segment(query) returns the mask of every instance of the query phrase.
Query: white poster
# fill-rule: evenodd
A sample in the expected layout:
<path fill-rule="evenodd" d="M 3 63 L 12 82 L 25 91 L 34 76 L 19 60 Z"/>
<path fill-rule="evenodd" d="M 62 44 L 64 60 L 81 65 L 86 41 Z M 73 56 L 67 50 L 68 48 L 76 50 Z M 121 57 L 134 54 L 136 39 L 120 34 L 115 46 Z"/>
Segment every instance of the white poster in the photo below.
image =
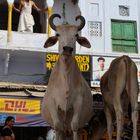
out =
<path fill-rule="evenodd" d="M 110 65 L 110 64 L 115 57 L 99 56 L 93 56 L 92 59 L 92 72 L 91 83 L 91 87 L 100 87 L 100 80 L 103 75 L 108 69 Z M 132 59 L 135 63 L 138 69 L 138 74 L 137 72 L 138 76 L 138 81 L 140 84 L 140 59 Z"/>
<path fill-rule="evenodd" d="M 100 85 L 100 80 L 103 75 L 108 69 L 112 60 L 115 59 L 113 57 L 99 56 L 93 56 L 92 59 L 92 71 L 91 86 L 93 87 L 97 87 L 95 86 L 99 87 Z"/>
<path fill-rule="evenodd" d="M 138 81 L 140 84 L 140 59 L 133 59 L 133 60 L 135 63 L 137 67 L 138 71 Z"/>

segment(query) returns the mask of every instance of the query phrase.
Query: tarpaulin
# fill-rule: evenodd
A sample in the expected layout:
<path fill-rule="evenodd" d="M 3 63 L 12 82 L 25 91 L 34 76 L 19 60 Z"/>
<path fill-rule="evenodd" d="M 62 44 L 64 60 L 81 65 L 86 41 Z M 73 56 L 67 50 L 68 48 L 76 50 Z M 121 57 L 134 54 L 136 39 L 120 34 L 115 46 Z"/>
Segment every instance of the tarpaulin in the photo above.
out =
<path fill-rule="evenodd" d="M 7 116 L 13 116 L 15 119 L 15 126 L 47 126 L 48 124 L 42 119 L 41 114 L 41 106 L 42 98 L 32 97 L 20 97 L 4 96 L 0 96 L 0 122 L 3 125 Z"/>

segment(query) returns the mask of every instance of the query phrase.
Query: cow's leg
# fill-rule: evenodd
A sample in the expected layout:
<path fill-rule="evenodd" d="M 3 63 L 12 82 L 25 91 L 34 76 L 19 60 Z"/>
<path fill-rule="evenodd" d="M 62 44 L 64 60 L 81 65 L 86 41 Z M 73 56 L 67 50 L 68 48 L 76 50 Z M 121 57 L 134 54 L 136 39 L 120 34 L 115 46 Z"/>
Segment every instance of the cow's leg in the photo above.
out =
<path fill-rule="evenodd" d="M 106 116 L 107 124 L 107 128 L 108 132 L 109 140 L 112 140 L 112 138 L 113 126 L 111 113 L 108 107 L 106 105 L 104 108 Z"/>
<path fill-rule="evenodd" d="M 79 120 L 81 113 L 82 101 L 83 101 L 81 96 L 78 96 L 76 100 L 77 101 L 73 106 L 74 112 L 73 113 L 73 117 L 71 123 L 71 128 L 73 132 L 73 140 L 79 140 L 78 130 L 79 128 Z"/>
<path fill-rule="evenodd" d="M 130 99 L 131 105 L 131 116 L 133 124 L 133 133 L 132 140 L 138 140 L 137 132 L 137 128 L 138 114 L 138 97 L 139 87 L 137 79 L 137 73 L 136 69 L 131 69 L 130 75 L 129 76 L 130 78 L 127 83 L 127 92 Z"/>
<path fill-rule="evenodd" d="M 136 109 L 132 111 L 132 115 L 133 129 L 133 133 L 132 140 L 138 140 L 137 131 L 137 125 L 138 115 L 138 111 Z"/>
<path fill-rule="evenodd" d="M 73 131 L 73 140 L 79 140 L 78 129 L 77 131 Z"/>
<path fill-rule="evenodd" d="M 117 73 L 114 78 L 115 82 L 112 84 L 114 84 L 114 88 L 112 88 L 112 92 L 111 90 L 113 97 L 112 95 L 113 99 L 113 104 L 116 116 L 117 128 L 117 140 L 120 140 L 121 138 L 122 131 L 124 123 L 123 119 L 123 115 L 122 102 L 121 104 L 122 100 L 121 98 L 126 85 L 126 76 L 125 78 L 126 72 L 126 68 L 123 61 L 121 61 L 120 63 L 119 61 L 119 66 L 117 68 L 119 69 L 115 72 Z M 124 100 L 125 102 L 125 99 Z"/>
<path fill-rule="evenodd" d="M 55 130 L 56 136 L 56 140 L 59 140 L 60 132 L 57 130 Z M 54 129 L 55 129 L 55 128 L 54 127 Z"/>
<path fill-rule="evenodd" d="M 64 132 L 58 131 L 56 133 L 56 140 L 66 140 L 66 136 L 65 136 Z"/>
<path fill-rule="evenodd" d="M 62 134 L 63 130 L 64 132 L 63 125 L 63 124 L 59 118 L 57 111 L 58 113 L 56 105 L 53 99 L 51 99 L 46 103 L 49 105 L 47 105 L 50 112 L 51 117 L 53 122 L 53 126 L 56 133 L 56 140 L 60 140 L 60 138 L 59 138 Z"/>
<path fill-rule="evenodd" d="M 134 95 L 130 95 L 131 97 L 130 101 L 131 103 L 131 117 L 133 125 L 133 133 L 132 140 L 138 140 L 137 129 L 138 114 L 138 100 L 137 102 L 138 98 L 134 93 L 136 93 L 134 91 L 130 93 Z"/>
<path fill-rule="evenodd" d="M 73 132 L 73 140 L 79 140 L 78 130 L 79 128 L 79 124 L 78 126 L 79 120 L 79 113 L 75 113 L 72 120 L 71 124 L 71 128 Z"/>
<path fill-rule="evenodd" d="M 134 93 L 137 93 L 133 91 L 135 90 L 132 91 L 130 97 L 131 95 L 130 103 L 131 101 L 131 116 L 133 124 L 133 133 L 132 140 L 138 140 L 137 132 L 137 128 L 138 114 L 138 96 Z"/>
<path fill-rule="evenodd" d="M 120 140 L 121 139 L 121 135 L 124 122 L 123 124 L 123 110 L 122 109 L 120 96 L 119 96 L 116 94 L 118 93 L 114 94 L 118 96 L 113 98 L 117 98 L 114 100 L 114 107 L 116 116 L 117 126 L 117 140 Z"/>

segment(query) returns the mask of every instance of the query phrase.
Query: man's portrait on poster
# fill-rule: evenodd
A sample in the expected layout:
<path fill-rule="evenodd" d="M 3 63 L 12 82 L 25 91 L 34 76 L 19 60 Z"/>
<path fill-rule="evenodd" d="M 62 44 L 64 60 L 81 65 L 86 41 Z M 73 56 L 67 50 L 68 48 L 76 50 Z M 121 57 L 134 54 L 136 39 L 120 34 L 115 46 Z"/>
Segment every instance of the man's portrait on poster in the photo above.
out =
<path fill-rule="evenodd" d="M 107 70 L 105 66 L 105 58 L 103 57 L 98 57 L 97 60 L 97 65 L 95 70 L 93 65 L 93 74 L 94 72 L 93 76 L 93 80 L 96 81 L 100 81 L 101 78 L 106 71 Z"/>

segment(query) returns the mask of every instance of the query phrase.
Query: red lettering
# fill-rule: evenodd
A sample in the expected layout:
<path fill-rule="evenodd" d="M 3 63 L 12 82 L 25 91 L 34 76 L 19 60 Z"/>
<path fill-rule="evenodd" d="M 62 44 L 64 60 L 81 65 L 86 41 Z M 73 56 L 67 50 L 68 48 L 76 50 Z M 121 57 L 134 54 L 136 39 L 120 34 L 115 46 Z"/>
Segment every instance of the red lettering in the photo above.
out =
<path fill-rule="evenodd" d="M 25 108 L 26 104 L 25 100 L 23 103 L 23 108 Z"/>
<path fill-rule="evenodd" d="M 8 111 L 13 111 L 14 103 L 14 101 L 5 100 L 5 110 Z"/>
<path fill-rule="evenodd" d="M 24 101 L 16 101 L 15 103 L 15 107 L 18 108 L 22 108 L 23 102 Z"/>
<path fill-rule="evenodd" d="M 24 100 L 22 111 L 27 112 L 29 112 L 29 109 L 26 108 L 26 102 Z"/>
<path fill-rule="evenodd" d="M 23 105 L 23 101 L 16 101 L 15 105 L 16 111 L 18 108 L 19 113 L 20 112 Z"/>
<path fill-rule="evenodd" d="M 0 108 L 0 110 L 10 111 L 14 111 L 18 112 L 16 111 L 21 112 L 33 112 L 37 111 L 33 108 L 34 109 L 30 108 L 27 108 L 26 103 L 26 101 L 11 100 L 10 100 L 5 100 L 5 107 L 4 108 Z"/>

